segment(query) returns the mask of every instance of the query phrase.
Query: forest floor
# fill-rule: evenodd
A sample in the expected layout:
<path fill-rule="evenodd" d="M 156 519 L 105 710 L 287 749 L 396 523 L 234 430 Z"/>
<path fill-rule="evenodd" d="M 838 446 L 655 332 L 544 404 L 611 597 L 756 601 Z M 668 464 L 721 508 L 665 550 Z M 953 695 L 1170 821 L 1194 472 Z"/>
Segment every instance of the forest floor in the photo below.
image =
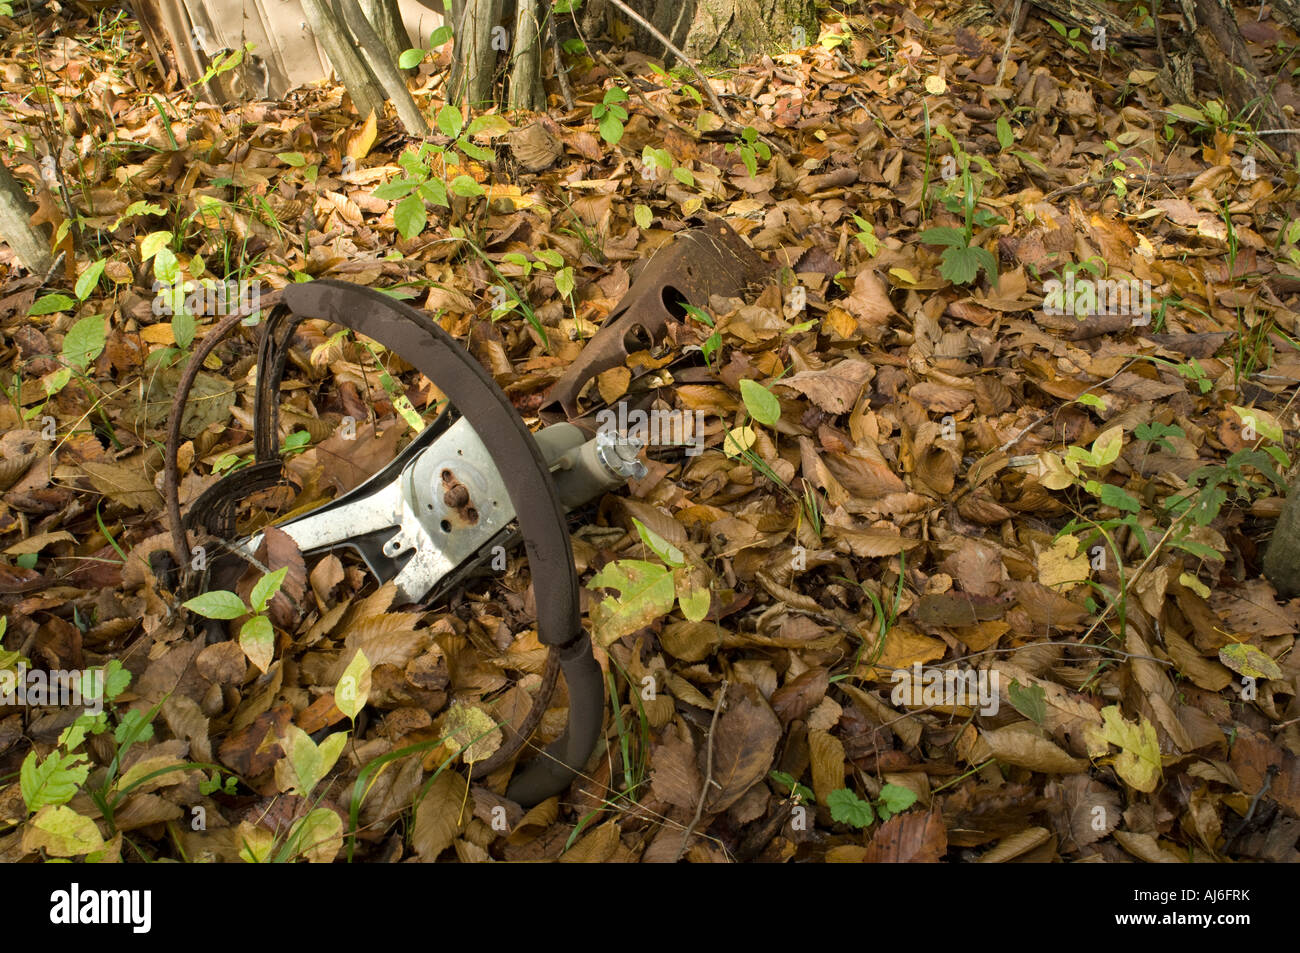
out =
<path fill-rule="evenodd" d="M 1007 23 L 966 3 L 830 15 L 808 45 L 709 78 L 736 126 L 726 126 L 693 74 L 634 53 L 568 51 L 573 109 L 552 84 L 549 114 L 463 117 L 439 98 L 450 46 L 429 53 L 410 85 L 438 130 L 422 153 L 389 117 L 359 117 L 336 84 L 295 91 L 284 101 L 215 107 L 164 87 L 135 24 L 121 16 L 0 27 L 0 132 L 9 168 L 32 187 L 65 255 L 53 275 L 30 275 L 0 255 L 0 585 L 5 673 L 93 669 L 106 673 L 102 715 L 31 700 L 0 716 L 0 858 L 475 860 L 1296 860 L 1300 825 L 1300 661 L 1292 650 L 1300 614 L 1260 574 L 1295 446 L 1300 223 L 1296 171 L 1206 92 L 1180 103 L 1152 48 L 1112 39 L 1105 50 L 1031 12 L 998 76 Z M 168 549 L 161 476 L 167 414 L 182 364 L 218 319 L 216 296 L 185 297 L 185 280 L 250 281 L 265 308 L 287 283 L 330 277 L 395 291 L 465 343 L 528 418 L 632 283 L 634 268 L 697 217 L 725 219 L 773 268 L 768 282 L 687 316 L 663 347 L 604 373 L 587 397 L 598 404 L 656 387 L 661 408 L 703 412 L 705 452 L 653 447 L 647 476 L 571 518 L 581 581 L 585 607 L 610 692 L 599 753 L 565 794 L 525 811 L 502 797 L 511 766 L 471 785 L 463 761 L 485 758 L 526 714 L 544 663 L 524 554 L 431 609 L 401 608 L 352 555 L 277 554 L 267 585 L 252 568 L 236 592 L 192 605 L 228 617 L 230 639 L 215 641 L 154 575 L 151 554 Z M 293 485 L 250 499 L 241 529 L 317 505 L 375 473 L 436 411 L 441 391 L 392 354 L 317 320 L 300 325 L 282 389 L 281 436 Z M 250 458 L 257 327 L 245 327 L 208 359 L 181 427 L 181 505 Z M 1241 26 L 1281 105 L 1300 105 L 1291 74 L 1296 35 L 1250 10 Z M 563 730 L 568 702 L 561 687 L 538 732 L 544 743 Z"/>

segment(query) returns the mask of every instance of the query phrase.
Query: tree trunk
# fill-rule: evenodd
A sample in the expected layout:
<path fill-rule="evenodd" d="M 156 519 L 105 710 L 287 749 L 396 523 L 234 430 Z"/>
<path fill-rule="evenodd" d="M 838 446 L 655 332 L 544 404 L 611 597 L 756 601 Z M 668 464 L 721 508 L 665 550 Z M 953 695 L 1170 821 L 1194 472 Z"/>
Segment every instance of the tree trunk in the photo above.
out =
<path fill-rule="evenodd" d="M 817 20 L 814 0 L 623 0 L 643 16 L 688 56 L 711 67 L 732 66 L 761 54 L 774 52 L 815 41 L 817 34 Z M 635 46 L 647 54 L 671 57 L 659 41 L 641 27 L 632 23 Z M 609 15 L 619 19 L 626 19 L 614 8 Z"/>
<path fill-rule="evenodd" d="M 493 102 L 498 48 L 494 48 L 494 41 L 503 35 L 504 30 L 499 31 L 503 0 L 453 0 L 453 26 L 455 38 L 455 63 L 449 85 L 448 101 L 464 102 L 476 107 L 488 106 Z"/>
<path fill-rule="evenodd" d="M 757 56 L 804 44 L 816 37 L 817 24 L 815 0 L 627 0 L 627 5 L 642 16 L 686 55 L 711 67 L 734 65 Z M 495 83 L 500 31 L 494 36 L 493 29 L 502 25 L 504 0 L 453 0 L 452 21 L 456 39 L 456 66 L 448 86 L 450 100 L 480 105 L 491 101 Z M 549 0 L 515 0 L 512 15 L 513 29 L 509 101 L 512 108 L 541 108 L 545 101 L 535 77 L 540 75 L 541 47 L 538 25 L 554 14 L 558 30 L 572 30 L 573 17 L 551 13 Z M 671 61 L 672 54 L 659 39 L 604 0 L 587 0 L 577 12 L 578 30 L 587 41 L 595 41 L 613 19 L 630 26 L 636 49 Z"/>
<path fill-rule="evenodd" d="M 358 112 L 364 117 L 373 111 L 377 118 L 383 114 L 384 92 L 358 52 L 352 39 L 344 26 L 336 17 L 327 0 L 302 0 L 302 8 L 314 36 L 324 50 L 340 79 L 344 84 Z"/>
<path fill-rule="evenodd" d="M 534 4 L 522 0 L 516 4 L 517 8 L 512 49 L 513 66 L 510 75 L 509 106 L 513 109 L 536 110 L 545 108 L 546 104 L 544 91 L 541 86 L 542 32 Z"/>
<path fill-rule="evenodd" d="M 385 44 L 366 17 L 356 0 L 338 0 L 340 11 L 347 26 L 358 43 L 360 53 L 369 69 L 393 104 L 404 127 L 409 135 L 416 137 L 426 136 L 430 129 L 406 86 L 405 80 L 398 69 L 396 57 L 392 56 Z"/>
<path fill-rule="evenodd" d="M 402 53 L 413 46 L 397 5 L 397 0 L 361 0 L 361 7 L 368 21 L 383 43 L 395 64 Z"/>
<path fill-rule="evenodd" d="M 53 263 L 48 239 L 38 227 L 30 225 L 30 218 L 34 211 L 20 183 L 0 163 L 0 238 L 13 249 L 19 262 L 30 271 L 43 274 L 49 271 Z"/>
<path fill-rule="evenodd" d="M 1300 479 L 1291 484 L 1281 515 L 1274 528 L 1272 539 L 1267 549 L 1263 563 L 1264 574 L 1280 595 L 1287 599 L 1300 595 Z"/>
<path fill-rule="evenodd" d="M 1288 126 L 1270 90 L 1270 84 L 1258 70 L 1242 37 L 1235 14 L 1227 0 L 1195 0 L 1194 7 L 1196 22 L 1195 37 L 1232 114 L 1254 113 L 1256 127 L 1280 129 Z M 1294 135 L 1279 137 L 1285 149 L 1296 150 L 1300 143 Z"/>

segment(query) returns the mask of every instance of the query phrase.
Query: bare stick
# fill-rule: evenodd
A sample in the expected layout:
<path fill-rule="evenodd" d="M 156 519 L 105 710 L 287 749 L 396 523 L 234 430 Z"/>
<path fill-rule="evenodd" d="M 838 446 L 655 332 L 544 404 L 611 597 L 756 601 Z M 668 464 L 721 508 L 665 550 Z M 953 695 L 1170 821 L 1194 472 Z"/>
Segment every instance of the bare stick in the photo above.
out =
<path fill-rule="evenodd" d="M 685 851 L 690 838 L 701 819 L 709 788 L 712 783 L 714 738 L 717 721 L 725 703 L 725 698 L 728 682 L 725 678 L 721 683 L 716 706 L 711 720 L 706 749 L 706 773 L 693 819 L 683 834 L 674 862 L 679 860 Z"/>
<path fill-rule="evenodd" d="M 1010 17 L 1010 21 L 1001 59 L 994 86 L 1001 87 L 1004 78 L 1011 46 L 1016 30 L 1022 6 L 1022 0 L 1016 0 Z"/>
<path fill-rule="evenodd" d="M 567 73 L 567 69 L 564 64 L 556 30 L 555 31 L 553 18 L 547 16 L 547 25 L 548 41 L 554 61 L 556 75 L 566 108 L 571 111 L 576 108 Z"/>
<path fill-rule="evenodd" d="M 716 94 L 708 80 L 692 60 L 674 45 L 664 34 L 638 13 L 629 7 L 621 0 L 608 0 L 616 7 L 644 28 L 680 60 L 689 67 L 703 86 L 704 90 L 716 112 L 730 125 L 736 125 Z"/>

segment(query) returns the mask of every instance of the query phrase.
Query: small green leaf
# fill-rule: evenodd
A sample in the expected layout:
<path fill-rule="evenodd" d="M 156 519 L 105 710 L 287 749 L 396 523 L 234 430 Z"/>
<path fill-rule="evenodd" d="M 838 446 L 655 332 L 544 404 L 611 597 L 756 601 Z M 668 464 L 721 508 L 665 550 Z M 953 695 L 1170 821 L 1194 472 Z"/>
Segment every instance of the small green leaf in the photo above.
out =
<path fill-rule="evenodd" d="M 436 118 L 436 125 L 443 134 L 451 138 L 457 137 L 463 128 L 464 120 L 460 108 L 450 104 L 446 104 L 438 112 Z"/>
<path fill-rule="evenodd" d="M 169 245 L 173 238 L 173 233 L 169 231 L 157 231 L 149 234 L 142 240 L 141 249 L 142 263 L 149 260 L 161 250 Z"/>
<path fill-rule="evenodd" d="M 431 179 L 420 184 L 417 190 L 419 196 L 436 205 L 449 208 L 446 185 L 440 179 Z"/>
<path fill-rule="evenodd" d="M 1270 679 L 1283 679 L 1283 672 L 1275 660 L 1254 646 L 1243 643 L 1231 643 L 1221 647 L 1219 651 L 1219 659 L 1226 666 L 1244 677 Z"/>
<path fill-rule="evenodd" d="M 73 309 L 76 305 L 75 301 L 67 295 L 57 293 L 47 295 L 35 302 L 28 312 L 29 316 L 41 316 Z"/>
<path fill-rule="evenodd" d="M 75 286 L 75 292 L 79 301 L 85 301 L 94 289 L 103 273 L 107 263 L 105 259 L 100 259 L 89 266 L 79 277 Z"/>
<path fill-rule="evenodd" d="M 427 222 L 427 211 L 423 197 L 412 195 L 400 201 L 394 210 L 394 222 L 402 237 L 409 240 L 422 232 Z"/>
<path fill-rule="evenodd" d="M 239 645 L 249 660 L 263 673 L 269 670 L 274 654 L 274 629 L 269 619 L 262 615 L 255 615 L 241 626 L 239 637 Z"/>
<path fill-rule="evenodd" d="M 284 162 L 291 167 L 299 168 L 307 165 L 307 160 L 304 155 L 298 152 L 285 152 L 277 154 L 277 158 Z"/>
<path fill-rule="evenodd" d="M 197 322 L 195 317 L 183 308 L 174 314 L 170 323 L 175 343 L 181 348 L 188 348 L 195 336 L 197 329 Z"/>
<path fill-rule="evenodd" d="M 283 567 L 272 572 L 264 574 L 254 586 L 250 596 L 249 603 L 254 610 L 258 612 L 265 611 L 267 605 L 279 590 L 288 571 L 288 567 Z"/>
<path fill-rule="evenodd" d="M 197 614 L 207 618 L 228 620 L 238 618 L 248 613 L 248 609 L 242 600 L 236 593 L 224 590 L 216 590 L 200 594 L 184 603 L 184 607 Z"/>
<path fill-rule="evenodd" d="M 564 263 L 564 259 L 561 253 L 552 249 L 542 249 L 535 252 L 535 256 L 537 260 L 553 268 L 558 268 L 562 267 Z"/>
<path fill-rule="evenodd" d="M 880 794 L 877 800 L 878 812 L 882 821 L 888 821 L 893 815 L 901 813 L 911 807 L 918 800 L 915 792 L 909 788 L 891 783 L 886 783 L 881 787 Z"/>
<path fill-rule="evenodd" d="M 638 227 L 644 230 L 650 228 L 653 221 L 653 214 L 651 209 L 647 206 L 643 204 L 637 204 L 634 208 L 634 219 Z"/>
<path fill-rule="evenodd" d="M 1121 424 L 1108 429 L 1098 436 L 1094 442 L 1091 451 L 1098 468 L 1110 465 L 1117 459 L 1121 450 L 1123 441 L 1123 428 Z"/>
<path fill-rule="evenodd" d="M 618 560 L 603 567 L 587 584 L 588 589 L 612 588 L 619 592 L 619 596 L 607 598 L 592 608 L 590 617 L 596 639 L 602 647 L 663 617 L 671 611 L 675 600 L 674 581 L 670 570 L 663 566 L 640 560 Z"/>
<path fill-rule="evenodd" d="M 602 139 L 610 145 L 616 145 L 624 135 L 624 125 L 612 111 L 606 111 L 604 115 L 599 118 L 598 128 Z"/>
<path fill-rule="evenodd" d="M 99 356 L 105 346 L 107 330 L 106 322 L 101 315 L 92 315 L 77 321 L 68 331 L 63 341 L 62 356 L 67 363 L 79 369 L 84 369 Z"/>
<path fill-rule="evenodd" d="M 781 416 L 781 408 L 778 398 L 768 389 L 756 381 L 743 378 L 740 382 L 740 392 L 746 408 L 755 420 L 767 426 L 775 426 Z"/>
<path fill-rule="evenodd" d="M 470 158 L 483 162 L 493 161 L 495 158 L 495 154 L 492 149 L 480 146 L 465 139 L 462 139 L 457 141 L 457 146 L 464 154 Z"/>
<path fill-rule="evenodd" d="M 633 516 L 632 520 L 637 532 L 643 543 L 661 559 L 667 565 L 677 567 L 685 565 L 685 557 L 683 552 L 652 529 L 648 527 L 638 519 Z"/>
<path fill-rule="evenodd" d="M 409 194 L 419 184 L 410 180 L 402 179 L 383 184 L 375 188 L 372 193 L 374 198 L 386 201 L 394 201 L 402 198 Z"/>
<path fill-rule="evenodd" d="M 1141 513 L 1141 504 L 1139 500 L 1125 490 L 1112 484 L 1102 484 L 1099 499 L 1102 504 L 1124 511 L 1135 513 Z"/>
<path fill-rule="evenodd" d="M 566 266 L 555 273 L 555 286 L 558 293 L 562 296 L 567 298 L 573 293 L 575 286 L 575 281 L 572 267 Z"/>
<path fill-rule="evenodd" d="M 398 59 L 398 64 L 399 68 L 404 70 L 413 68 L 422 62 L 426 55 L 426 51 L 416 48 L 406 50 L 401 53 Z"/>
<path fill-rule="evenodd" d="M 440 47 L 453 38 L 453 28 L 449 25 L 444 25 L 437 28 L 431 33 L 429 43 L 430 49 Z"/>
<path fill-rule="evenodd" d="M 83 762 L 82 756 L 69 753 L 62 754 L 56 750 L 44 759 L 39 759 L 35 751 L 30 751 L 22 763 L 20 770 L 20 789 L 28 811 L 33 812 L 45 806 L 65 804 L 73 798 L 88 776 L 90 765 Z"/>
<path fill-rule="evenodd" d="M 1008 689 L 1008 697 L 1013 707 L 1021 714 L 1035 723 L 1041 725 L 1046 718 L 1046 693 L 1041 685 L 1021 686 L 1018 680 L 1013 679 Z"/>
<path fill-rule="evenodd" d="M 695 180 L 693 174 L 684 167 L 679 166 L 672 169 L 673 176 L 682 184 L 688 187 L 695 187 Z"/>
<path fill-rule="evenodd" d="M 502 135 L 510 131 L 511 127 L 509 122 L 501 115 L 493 113 L 478 116 L 470 122 L 465 131 L 467 135 L 486 135 L 490 137 Z"/>
<path fill-rule="evenodd" d="M 1014 134 L 1008 121 L 1004 115 L 998 118 L 996 125 L 996 132 L 997 138 L 1002 149 L 1008 149 L 1014 142 Z"/>
<path fill-rule="evenodd" d="M 104 669 L 104 694 L 107 700 L 111 701 L 116 699 L 129 685 L 132 677 L 131 672 L 123 667 L 120 661 L 113 659 L 108 662 Z"/>
<path fill-rule="evenodd" d="M 104 847 L 103 837 L 93 819 L 80 814 L 66 806 L 50 806 L 43 809 L 28 822 L 27 828 L 23 831 L 22 844 L 25 850 L 34 852 L 39 850 L 52 857 L 73 857 L 86 854 Z"/>
<path fill-rule="evenodd" d="M 847 788 L 840 788 L 830 792 L 827 796 L 827 805 L 834 820 L 860 829 L 869 826 L 876 818 L 871 804 L 858 798 L 856 794 Z"/>
<path fill-rule="evenodd" d="M 702 571 L 691 567 L 681 566 L 673 570 L 674 585 L 680 609 L 687 620 L 693 622 L 703 621 L 707 617 L 711 604 L 711 595 Z"/>
<path fill-rule="evenodd" d="M 963 248 L 967 245 L 965 233 L 960 229 L 949 227 L 937 227 L 928 229 L 921 233 L 920 240 L 926 244 Z"/>
<path fill-rule="evenodd" d="M 466 174 L 462 174 L 455 177 L 449 184 L 449 189 L 453 194 L 463 197 L 473 197 L 485 194 L 482 186 L 472 177 Z"/>

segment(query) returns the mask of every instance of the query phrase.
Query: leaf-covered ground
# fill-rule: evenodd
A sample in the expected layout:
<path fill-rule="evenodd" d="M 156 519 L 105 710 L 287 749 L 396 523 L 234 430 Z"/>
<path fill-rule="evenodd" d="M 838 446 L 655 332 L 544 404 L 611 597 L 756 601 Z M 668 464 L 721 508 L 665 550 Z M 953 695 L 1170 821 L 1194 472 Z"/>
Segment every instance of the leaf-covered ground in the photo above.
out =
<path fill-rule="evenodd" d="M 136 28 L 124 18 L 0 21 L 0 121 L 7 165 L 37 192 L 41 222 L 67 226 L 62 266 L 44 282 L 1 254 L 0 585 L 7 670 L 109 667 L 107 717 L 74 723 L 80 709 L 29 704 L 0 715 L 0 857 L 406 860 L 1295 860 L 1300 821 L 1297 611 L 1259 575 L 1296 434 L 1296 171 L 1230 117 L 1209 88 L 1180 104 L 1152 49 L 1113 42 L 1103 53 L 1030 14 L 997 86 L 1006 23 L 959 2 L 829 13 L 817 42 L 711 78 L 735 126 L 710 111 L 697 78 L 636 54 L 568 54 L 575 109 L 553 88 L 549 115 L 479 119 L 439 111 L 449 46 L 429 55 L 411 86 L 439 130 L 422 157 L 390 118 L 357 117 L 338 85 L 296 91 L 288 100 L 217 108 L 164 88 Z M 613 702 L 598 756 L 568 792 L 527 812 L 500 797 L 511 769 L 469 785 L 462 761 L 483 759 L 526 713 L 543 665 L 523 554 L 431 611 L 402 610 L 351 556 L 276 555 L 282 590 L 243 638 L 213 639 L 154 579 L 149 554 L 165 548 L 160 448 L 180 364 L 216 318 L 160 309 L 154 282 L 212 277 L 261 281 L 263 305 L 286 283 L 324 276 L 400 290 L 479 357 L 527 418 L 629 286 L 633 268 L 697 215 L 722 217 L 774 266 L 772 281 L 677 327 L 668 347 L 601 376 L 593 402 L 656 386 L 663 407 L 705 412 L 707 448 L 699 457 L 656 447 L 646 478 L 573 516 L 578 571 L 625 588 L 583 591 Z M 331 498 L 382 466 L 438 404 L 437 384 L 334 327 L 302 325 L 282 390 L 282 433 L 297 486 L 249 500 L 248 527 Z M 182 504 L 250 456 L 256 328 L 245 328 L 210 358 L 182 427 Z M 1241 25 L 1281 104 L 1297 104 L 1287 58 L 1298 38 L 1251 8 Z M 1092 311 L 1103 281 L 1137 281 L 1138 295 Z M 553 739 L 567 716 L 561 688 L 539 734 Z"/>

